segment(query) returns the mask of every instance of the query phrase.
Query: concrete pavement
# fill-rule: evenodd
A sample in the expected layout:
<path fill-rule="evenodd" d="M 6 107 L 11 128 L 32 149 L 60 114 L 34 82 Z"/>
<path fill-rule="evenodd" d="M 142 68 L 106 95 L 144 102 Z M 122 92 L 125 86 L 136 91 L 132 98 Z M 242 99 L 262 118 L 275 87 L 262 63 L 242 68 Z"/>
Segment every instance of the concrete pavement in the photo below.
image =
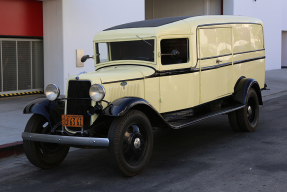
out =
<path fill-rule="evenodd" d="M 3 148 L 1 152 L 1 148 L 9 146 L 13 148 L 15 154 L 19 154 L 19 145 L 21 145 L 22 137 L 21 139 L 21 134 L 23 131 L 27 122 L 31 115 L 29 114 L 23 114 L 23 109 L 27 103 L 36 98 L 43 95 L 38 94 L 36 95 L 25 96 L 2 98 L 0 100 L 0 159 L 2 152 L 2 156 L 7 156 L 6 153 L 3 155 Z M 263 101 L 276 98 L 287 94 L 287 68 L 283 69 L 273 70 L 266 71 L 266 84 L 270 90 L 262 91 Z M 12 154 L 11 150 L 8 154 Z"/>
<path fill-rule="evenodd" d="M 38 97 L 43 96 L 43 94 L 38 94 L 34 95 L 20 96 L 13 97 L 1 98 L 0 101 L 0 145 L 11 143 L 19 141 L 22 141 L 21 134 L 23 131 L 27 122 L 31 115 L 32 114 L 23 114 L 23 110 L 24 108 L 28 103 L 29 102 Z"/>
<path fill-rule="evenodd" d="M 121 176 L 112 169 L 108 162 L 108 151 L 104 149 L 81 149 L 70 152 L 66 158 L 59 167 L 47 170 L 41 169 L 32 165 L 24 155 L 12 158 L 0 160 L 0 192 L 57 192 L 61 191 L 78 192 L 100 192 L 120 191 L 129 192 L 167 192 L 179 192 L 183 191 L 202 192 L 285 192 L 287 188 L 287 146 L 287 94 L 283 96 L 265 101 L 263 106 L 260 106 L 260 118 L 256 131 L 251 133 L 242 132 L 234 133 L 229 125 L 227 115 L 223 115 L 203 121 L 188 128 L 176 130 L 168 129 L 158 129 L 153 132 L 154 138 L 154 144 L 152 157 L 145 171 L 141 174 L 131 178 Z"/>

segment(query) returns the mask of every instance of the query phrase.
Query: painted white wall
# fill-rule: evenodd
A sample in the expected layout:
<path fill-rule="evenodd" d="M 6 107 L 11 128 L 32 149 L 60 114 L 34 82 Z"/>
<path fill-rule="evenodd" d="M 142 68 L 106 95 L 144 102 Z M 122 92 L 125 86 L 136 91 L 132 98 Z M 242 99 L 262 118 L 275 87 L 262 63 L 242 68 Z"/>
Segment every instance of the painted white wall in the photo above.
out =
<path fill-rule="evenodd" d="M 220 15 L 221 13 L 221 0 L 175 0 L 145 0 L 145 18 L 147 19 L 151 19 L 167 17 L 183 16 L 196 15 Z"/>
<path fill-rule="evenodd" d="M 271 0 L 273 1 L 259 0 L 256 1 L 252 0 L 224 0 L 224 14 L 228 14 L 249 16 L 258 18 L 262 20 L 264 25 L 265 46 L 266 52 L 266 70 L 277 69 L 281 69 L 281 49 L 282 39 L 281 41 L 282 33 L 282 28 L 287 27 L 287 22 L 283 22 L 282 19 L 284 19 L 283 16 L 282 6 L 285 6 L 286 10 L 286 0 Z M 231 12 L 232 8 L 233 3 L 233 12 Z"/>
<path fill-rule="evenodd" d="M 281 16 L 282 30 L 287 31 L 287 1 L 285 0 L 281 0 L 281 6 L 282 4 L 281 8 L 282 18 Z"/>
<path fill-rule="evenodd" d="M 44 32 L 44 64 L 45 68 L 44 72 L 45 78 L 44 84 L 46 85 L 52 82 L 57 83 L 62 91 L 61 93 L 65 95 L 66 83 L 69 77 L 84 71 L 94 71 L 94 61 L 91 59 L 87 60 L 84 67 L 76 67 L 76 49 L 84 49 L 85 54 L 93 55 L 93 38 L 96 33 L 113 26 L 133 21 L 144 20 L 145 14 L 144 7 L 144 0 L 123 0 L 119 1 L 115 0 L 104 1 L 100 0 L 43 0 Z"/>
<path fill-rule="evenodd" d="M 44 59 L 44 88 L 48 84 L 53 83 L 59 86 L 62 91 L 61 94 L 65 94 L 63 90 L 64 86 L 64 82 L 63 75 L 64 71 L 63 60 L 63 42 L 62 19 L 62 2 L 57 0 L 47 0 L 43 2 L 43 37 Z"/>
<path fill-rule="evenodd" d="M 223 0 L 223 15 L 233 15 L 234 11 L 234 1 L 232 0 Z"/>
<path fill-rule="evenodd" d="M 282 31 L 282 66 L 287 67 L 287 31 Z"/>

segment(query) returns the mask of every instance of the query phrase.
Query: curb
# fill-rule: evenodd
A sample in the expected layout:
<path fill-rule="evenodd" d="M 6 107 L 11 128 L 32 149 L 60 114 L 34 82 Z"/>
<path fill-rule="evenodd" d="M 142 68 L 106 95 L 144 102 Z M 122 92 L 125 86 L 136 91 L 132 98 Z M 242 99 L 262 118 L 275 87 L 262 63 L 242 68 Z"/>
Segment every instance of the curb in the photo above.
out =
<path fill-rule="evenodd" d="M 0 94 L 0 98 L 11 97 L 17 96 L 28 95 L 38 94 L 42 94 L 45 92 L 43 91 L 34 91 L 32 92 L 28 92 L 14 93 L 4 94 Z"/>
<path fill-rule="evenodd" d="M 10 143 L 8 144 L 0 145 L 0 159 L 10 157 L 15 155 L 16 156 L 24 153 L 23 145 L 23 141 L 19 141 L 17 142 Z"/>

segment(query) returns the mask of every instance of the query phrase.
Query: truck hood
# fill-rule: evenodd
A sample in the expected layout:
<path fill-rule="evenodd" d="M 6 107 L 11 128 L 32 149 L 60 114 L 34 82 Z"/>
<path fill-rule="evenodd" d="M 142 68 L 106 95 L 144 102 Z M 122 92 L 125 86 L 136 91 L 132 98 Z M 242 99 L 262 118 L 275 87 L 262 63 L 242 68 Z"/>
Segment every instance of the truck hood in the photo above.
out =
<path fill-rule="evenodd" d="M 96 71 L 85 73 L 78 75 L 80 81 L 81 80 L 90 80 L 92 84 L 97 83 L 102 83 L 100 84 L 106 83 L 122 81 L 134 80 L 138 79 L 142 79 L 155 73 L 155 69 L 151 68 L 153 67 L 134 65 L 118 65 L 116 66 L 109 66 L 101 68 Z M 70 77 L 70 80 L 75 80 L 77 76 L 77 75 Z"/>

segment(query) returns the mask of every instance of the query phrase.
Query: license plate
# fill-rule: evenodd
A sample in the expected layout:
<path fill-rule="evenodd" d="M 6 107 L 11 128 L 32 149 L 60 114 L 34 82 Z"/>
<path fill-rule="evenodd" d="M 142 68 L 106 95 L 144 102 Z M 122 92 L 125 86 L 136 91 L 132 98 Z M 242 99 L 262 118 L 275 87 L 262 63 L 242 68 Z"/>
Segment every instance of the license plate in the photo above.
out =
<path fill-rule="evenodd" d="M 62 118 L 62 126 L 73 127 L 83 127 L 83 115 L 64 115 L 63 113 Z"/>

